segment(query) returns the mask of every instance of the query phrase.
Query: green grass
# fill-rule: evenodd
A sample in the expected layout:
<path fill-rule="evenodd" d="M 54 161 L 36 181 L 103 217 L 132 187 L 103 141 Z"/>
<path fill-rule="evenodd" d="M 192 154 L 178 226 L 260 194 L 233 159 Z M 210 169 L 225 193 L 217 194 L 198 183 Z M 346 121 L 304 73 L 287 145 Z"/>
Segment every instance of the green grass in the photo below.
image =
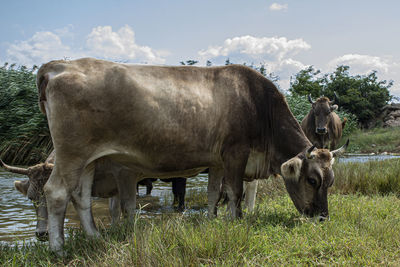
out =
<path fill-rule="evenodd" d="M 347 152 L 358 153 L 376 153 L 389 152 L 400 153 L 400 127 L 394 127 L 392 128 L 377 128 L 369 130 L 359 130 L 353 133 L 347 137 L 342 138 L 342 142 L 343 144 L 348 137 L 350 140 L 350 144 Z"/>
<path fill-rule="evenodd" d="M 369 161 L 365 163 L 338 163 L 334 165 L 335 181 L 331 192 L 335 193 L 350 194 L 355 194 L 353 193 L 368 195 L 373 195 L 377 194 L 382 195 L 394 194 L 400 197 L 400 159 L 388 159 L 390 160 L 378 161 Z"/>
<path fill-rule="evenodd" d="M 309 265 L 327 264 L 332 265 L 400 265 L 400 200 L 393 195 L 381 196 L 344 195 L 334 194 L 329 197 L 331 219 L 323 224 L 299 215 L 287 195 L 276 194 L 272 197 L 265 193 L 254 213 L 245 215 L 243 219 L 232 221 L 227 220 L 224 215 L 217 219 L 210 220 L 202 213 L 188 215 L 175 213 L 149 219 L 137 217 L 134 223 L 126 224 L 102 230 L 102 239 L 88 240 L 80 230 L 72 230 L 66 242 L 67 257 L 57 258 L 48 251 L 47 244 L 36 243 L 18 248 L 0 246 L 0 265 L 5 266 L 56 266 L 60 265 L 87 266 L 195 266 L 203 265 L 224 266 Z"/>
<path fill-rule="evenodd" d="M 396 159 L 382 161 L 373 161 L 365 163 L 334 163 L 335 182 L 330 192 L 329 198 L 330 220 L 323 223 L 301 216 L 296 210 L 287 194 L 281 177 L 274 177 L 260 182 L 255 213 L 245 214 L 243 219 L 230 221 L 225 213 L 225 207 L 220 207 L 220 218 L 209 220 L 205 214 L 206 190 L 188 190 L 186 201 L 191 210 L 183 214 L 172 212 L 167 212 L 150 218 L 146 215 L 137 217 L 134 222 L 106 228 L 100 223 L 102 238 L 94 240 L 87 239 L 80 229 L 69 229 L 68 236 L 65 245 L 66 257 L 59 258 L 49 252 L 47 243 L 33 243 L 18 247 L 0 245 L 0 266 L 180 266 L 288 266 L 329 265 L 352 266 L 400 266 L 400 161 Z M 172 196 L 163 203 L 157 203 L 160 207 L 172 204 Z"/>

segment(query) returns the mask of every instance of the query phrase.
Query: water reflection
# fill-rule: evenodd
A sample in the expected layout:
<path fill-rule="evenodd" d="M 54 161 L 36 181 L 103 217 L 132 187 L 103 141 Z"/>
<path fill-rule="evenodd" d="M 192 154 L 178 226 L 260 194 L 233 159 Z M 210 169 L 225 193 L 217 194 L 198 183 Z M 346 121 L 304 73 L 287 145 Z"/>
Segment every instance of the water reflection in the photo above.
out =
<path fill-rule="evenodd" d="M 348 154 L 343 157 L 338 158 L 338 162 L 343 162 L 341 163 L 350 162 L 359 162 L 361 163 L 373 160 L 379 160 L 377 161 L 391 159 L 400 158 L 400 155 L 381 154 L 375 155 L 354 154 Z"/>
<path fill-rule="evenodd" d="M 36 225 L 36 216 L 35 211 L 30 200 L 14 188 L 14 181 L 27 179 L 27 176 L 2 171 L 0 168 L 0 243 L 4 243 L 11 244 L 15 243 L 19 244 L 37 240 L 34 233 Z M 151 196 L 145 196 L 145 187 L 139 187 L 139 193 L 138 204 L 141 208 L 141 212 L 142 216 L 155 216 L 163 213 L 176 211 L 171 207 L 173 197 L 170 183 L 155 181 Z M 93 212 L 96 222 L 107 226 L 111 220 L 108 208 L 108 199 L 93 198 Z M 198 176 L 187 180 L 187 192 L 191 190 L 202 188 L 204 190 L 207 186 L 207 174 L 201 174 Z M 71 204 L 67 208 L 66 218 L 65 222 L 67 227 L 79 227 L 79 218 Z"/>

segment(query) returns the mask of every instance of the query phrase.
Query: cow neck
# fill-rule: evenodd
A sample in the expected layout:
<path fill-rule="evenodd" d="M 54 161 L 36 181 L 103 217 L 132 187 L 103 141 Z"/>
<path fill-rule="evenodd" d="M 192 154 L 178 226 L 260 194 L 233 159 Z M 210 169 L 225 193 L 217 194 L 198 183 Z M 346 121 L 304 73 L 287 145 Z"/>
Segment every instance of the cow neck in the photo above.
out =
<path fill-rule="evenodd" d="M 271 155 L 271 166 L 273 173 L 280 173 L 280 167 L 283 163 L 299 154 L 304 151 L 312 145 L 305 135 L 300 126 L 285 102 L 274 109 L 279 111 L 274 117 L 273 121 L 275 125 L 273 133 Z"/>

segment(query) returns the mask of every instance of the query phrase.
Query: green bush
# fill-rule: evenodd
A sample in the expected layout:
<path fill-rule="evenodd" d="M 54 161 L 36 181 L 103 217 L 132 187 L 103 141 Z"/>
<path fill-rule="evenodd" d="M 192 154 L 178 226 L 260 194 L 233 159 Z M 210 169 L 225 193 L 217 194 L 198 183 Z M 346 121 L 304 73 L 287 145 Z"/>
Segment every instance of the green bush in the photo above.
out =
<path fill-rule="evenodd" d="M 36 67 L 29 69 L 23 66 L 17 68 L 13 65 L 9 66 L 6 63 L 0 70 L 0 156 L 4 161 L 14 164 L 33 164 L 45 159 L 52 146 L 51 140 L 46 118 L 40 111 L 38 107 L 38 101 L 35 81 L 36 77 L 35 73 Z"/>

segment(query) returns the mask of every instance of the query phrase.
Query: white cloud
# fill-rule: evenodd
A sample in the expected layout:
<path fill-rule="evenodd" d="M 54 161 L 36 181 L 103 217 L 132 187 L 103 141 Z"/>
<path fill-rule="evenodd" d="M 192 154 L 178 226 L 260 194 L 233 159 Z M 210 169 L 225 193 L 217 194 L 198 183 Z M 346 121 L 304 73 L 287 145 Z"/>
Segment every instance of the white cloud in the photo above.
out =
<path fill-rule="evenodd" d="M 91 55 L 98 57 L 104 57 L 116 60 L 133 60 L 141 62 L 158 63 L 164 63 L 165 59 L 156 51 L 147 46 L 141 46 L 136 44 L 134 31 L 127 25 L 114 32 L 110 26 L 101 26 L 94 28 L 88 36 L 86 44 L 87 48 Z"/>
<path fill-rule="evenodd" d="M 247 35 L 246 36 L 236 37 L 225 40 L 223 46 L 210 46 L 208 49 L 199 51 L 198 54 L 203 58 L 212 58 L 220 56 L 224 56 L 226 57 L 231 54 L 242 54 L 254 57 L 264 56 L 265 57 L 281 60 L 290 55 L 294 55 L 300 52 L 312 48 L 309 44 L 302 39 L 287 40 L 287 37 L 262 37 L 260 38 Z"/>
<path fill-rule="evenodd" d="M 31 66 L 35 64 L 39 64 L 50 60 L 55 58 L 59 59 L 65 57 L 71 53 L 70 47 L 63 44 L 59 36 L 51 32 L 38 32 L 33 35 L 33 37 L 25 41 L 21 41 L 11 45 L 7 48 L 8 62 L 17 62 L 20 64 Z"/>
<path fill-rule="evenodd" d="M 284 4 L 272 3 L 269 8 L 270 10 L 275 11 L 287 10 L 288 8 L 288 4 Z"/>
<path fill-rule="evenodd" d="M 330 61 L 328 64 L 329 67 L 335 67 L 339 65 L 347 65 L 351 67 L 351 69 L 356 69 L 360 74 L 365 74 L 374 70 L 381 71 L 387 73 L 389 70 L 391 63 L 386 59 L 381 58 L 376 56 L 365 55 L 353 54 L 347 54 L 340 57 L 338 57 Z"/>
<path fill-rule="evenodd" d="M 262 37 L 260 38 L 247 35 L 247 36 L 236 37 L 225 40 L 223 44 L 219 46 L 211 46 L 206 49 L 198 52 L 201 60 L 210 60 L 214 63 L 220 64 L 229 57 L 231 62 L 238 63 L 258 63 L 263 64 L 267 67 L 267 71 L 279 76 L 280 78 L 279 84 L 282 89 L 287 89 L 289 86 L 290 76 L 296 73 L 300 70 L 306 67 L 306 65 L 299 61 L 292 58 L 297 54 L 310 49 L 310 45 L 302 39 L 297 39 L 289 40 L 285 37 Z"/>
<path fill-rule="evenodd" d="M 336 58 L 330 61 L 327 65 L 329 71 L 333 71 L 337 66 L 342 65 L 346 65 L 350 67 L 351 76 L 356 74 L 365 75 L 373 71 L 377 71 L 377 75 L 379 80 L 386 80 L 388 81 L 400 76 L 400 64 L 396 61 L 389 57 L 381 57 L 368 55 L 352 54 L 347 54 Z M 393 95 L 400 97 L 400 90 L 399 81 L 394 80 L 394 85 L 390 90 Z"/>
<path fill-rule="evenodd" d="M 50 60 L 66 58 L 76 58 L 89 56 L 118 61 L 142 63 L 165 63 L 164 57 L 169 53 L 164 51 L 157 51 L 147 46 L 141 46 L 136 43 L 134 31 L 129 26 L 125 26 L 114 32 L 110 26 L 100 26 L 92 29 L 91 33 L 86 36 L 86 46 L 83 47 L 78 44 L 73 43 L 69 45 L 65 44 L 66 39 L 73 39 L 73 26 L 69 25 L 61 29 L 58 29 L 53 32 L 48 31 L 35 33 L 32 38 L 11 44 L 7 50 L 7 61 L 30 66 L 34 64 L 39 65 Z"/>

